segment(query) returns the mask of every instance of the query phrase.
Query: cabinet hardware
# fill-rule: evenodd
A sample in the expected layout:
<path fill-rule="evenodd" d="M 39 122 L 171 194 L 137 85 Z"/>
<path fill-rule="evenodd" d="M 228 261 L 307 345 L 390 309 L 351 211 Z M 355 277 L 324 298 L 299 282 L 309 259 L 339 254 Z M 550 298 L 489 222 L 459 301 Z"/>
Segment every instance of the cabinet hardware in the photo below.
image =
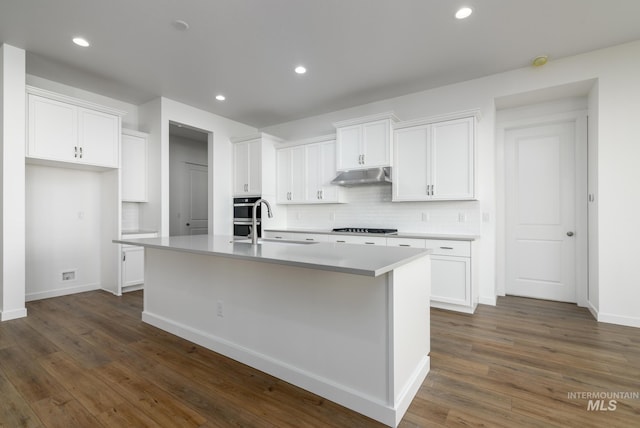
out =
<path fill-rule="evenodd" d="M 346 243 L 346 241 L 342 240 L 338 240 L 335 242 L 340 243 Z"/>
<path fill-rule="evenodd" d="M 318 198 L 322 200 L 324 198 L 323 194 L 323 190 L 321 190 L 319 191 L 320 197 Z"/>
<path fill-rule="evenodd" d="M 83 149 L 81 146 L 79 149 L 79 156 L 82 160 L 83 154 Z"/>
<path fill-rule="evenodd" d="M 574 232 L 570 231 L 566 233 L 567 236 L 572 237 L 574 234 Z"/>
<path fill-rule="evenodd" d="M 408 244 L 399 244 L 400 247 L 410 247 L 410 245 Z"/>
<path fill-rule="evenodd" d="M 126 260 L 126 254 L 124 251 L 122 254 L 123 256 L 122 261 L 125 262 Z"/>
<path fill-rule="evenodd" d="M 365 162 L 365 154 L 362 154 L 362 163 L 364 166 Z"/>
<path fill-rule="evenodd" d="M 376 244 L 373 242 L 365 242 L 365 244 L 372 245 Z"/>
<path fill-rule="evenodd" d="M 307 238 L 304 240 L 309 241 L 313 241 L 316 239 L 312 238 Z"/>
<path fill-rule="evenodd" d="M 282 236 L 276 236 L 273 238 L 278 239 L 282 239 Z"/>
<path fill-rule="evenodd" d="M 78 156 L 78 148 L 76 145 L 74 148 L 74 158 L 77 158 Z"/>
<path fill-rule="evenodd" d="M 440 249 L 451 250 L 455 249 L 452 247 L 447 247 L 441 246 Z"/>

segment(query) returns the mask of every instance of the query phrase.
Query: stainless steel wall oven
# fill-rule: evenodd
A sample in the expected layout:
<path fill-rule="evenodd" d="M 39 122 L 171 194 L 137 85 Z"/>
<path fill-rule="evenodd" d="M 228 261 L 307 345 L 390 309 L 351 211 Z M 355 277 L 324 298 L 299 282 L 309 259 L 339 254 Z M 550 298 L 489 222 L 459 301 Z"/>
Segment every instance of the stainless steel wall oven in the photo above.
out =
<path fill-rule="evenodd" d="M 253 206 L 256 201 L 260 199 L 260 197 L 250 197 L 246 198 L 233 198 L 233 230 L 234 236 L 249 236 L 251 227 Z M 261 237 L 261 207 L 257 206 L 257 229 L 258 237 Z"/>

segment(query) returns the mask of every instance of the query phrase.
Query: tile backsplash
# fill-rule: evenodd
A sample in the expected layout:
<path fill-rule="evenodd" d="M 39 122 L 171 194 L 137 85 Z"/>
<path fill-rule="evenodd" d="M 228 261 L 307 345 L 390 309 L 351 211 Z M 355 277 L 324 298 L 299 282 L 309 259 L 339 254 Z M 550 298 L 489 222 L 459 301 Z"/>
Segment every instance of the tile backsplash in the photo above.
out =
<path fill-rule="evenodd" d="M 401 232 L 428 233 L 450 233 L 479 234 L 481 217 L 479 201 L 407 202 L 392 202 L 391 185 L 371 185 L 345 188 L 348 203 L 338 204 L 289 205 L 287 209 L 287 229 L 329 229 L 339 227 L 363 227 L 396 228 Z"/>
<path fill-rule="evenodd" d="M 139 229 L 139 204 L 132 202 L 122 202 L 122 231 L 134 231 Z"/>

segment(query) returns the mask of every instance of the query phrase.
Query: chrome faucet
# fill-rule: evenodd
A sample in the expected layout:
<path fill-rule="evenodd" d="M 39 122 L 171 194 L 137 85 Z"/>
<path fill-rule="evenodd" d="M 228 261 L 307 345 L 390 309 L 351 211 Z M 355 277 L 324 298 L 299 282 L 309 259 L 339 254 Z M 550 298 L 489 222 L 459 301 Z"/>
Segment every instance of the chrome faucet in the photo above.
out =
<path fill-rule="evenodd" d="M 251 239 L 252 245 L 257 245 L 258 234 L 257 231 L 257 209 L 260 204 L 263 203 L 266 205 L 268 218 L 272 218 L 273 216 L 272 211 L 270 205 L 268 201 L 264 199 L 258 199 L 253 205 L 252 219 L 251 232 Z"/>

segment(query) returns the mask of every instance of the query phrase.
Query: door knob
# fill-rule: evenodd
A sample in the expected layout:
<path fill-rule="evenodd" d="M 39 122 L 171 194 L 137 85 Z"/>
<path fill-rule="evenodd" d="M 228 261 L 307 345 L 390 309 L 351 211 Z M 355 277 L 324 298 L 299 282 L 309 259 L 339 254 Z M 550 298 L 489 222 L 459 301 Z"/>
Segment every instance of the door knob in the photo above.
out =
<path fill-rule="evenodd" d="M 187 228 L 189 225 L 190 227 L 190 223 L 186 223 Z"/>
<path fill-rule="evenodd" d="M 566 236 L 572 237 L 574 234 L 574 232 L 570 231 L 566 233 L 568 235 Z"/>

